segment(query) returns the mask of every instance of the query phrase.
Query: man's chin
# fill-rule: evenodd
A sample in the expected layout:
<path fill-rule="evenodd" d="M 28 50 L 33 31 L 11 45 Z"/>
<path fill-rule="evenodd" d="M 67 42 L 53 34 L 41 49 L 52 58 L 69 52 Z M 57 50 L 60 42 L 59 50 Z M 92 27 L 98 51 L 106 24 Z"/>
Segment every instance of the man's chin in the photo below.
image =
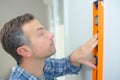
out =
<path fill-rule="evenodd" d="M 54 55 L 56 52 L 56 50 L 55 50 L 51 52 L 51 55 Z"/>
<path fill-rule="evenodd" d="M 51 53 L 53 56 L 56 52 L 56 49 L 54 47 L 51 51 Z"/>
<path fill-rule="evenodd" d="M 51 51 L 51 53 L 46 57 L 48 58 L 52 56 L 56 53 L 56 50 L 55 50 Z"/>

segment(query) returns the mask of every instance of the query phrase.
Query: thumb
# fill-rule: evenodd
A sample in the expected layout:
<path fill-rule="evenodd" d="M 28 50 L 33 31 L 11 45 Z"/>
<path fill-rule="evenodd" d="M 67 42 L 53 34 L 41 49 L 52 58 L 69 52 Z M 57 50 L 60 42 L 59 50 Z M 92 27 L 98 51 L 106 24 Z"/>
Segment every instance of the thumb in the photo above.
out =
<path fill-rule="evenodd" d="M 92 62 L 88 61 L 86 61 L 85 65 L 91 68 L 96 69 L 96 67 Z"/>

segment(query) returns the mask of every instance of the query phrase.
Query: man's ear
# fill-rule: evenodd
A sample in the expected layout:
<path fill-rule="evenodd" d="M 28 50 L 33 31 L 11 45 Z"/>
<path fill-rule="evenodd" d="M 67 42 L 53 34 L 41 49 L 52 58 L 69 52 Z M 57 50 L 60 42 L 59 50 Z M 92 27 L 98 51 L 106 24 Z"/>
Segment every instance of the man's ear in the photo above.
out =
<path fill-rule="evenodd" d="M 25 46 L 18 47 L 17 49 L 17 53 L 22 56 L 24 57 L 28 57 L 32 56 L 31 49 L 30 47 L 23 45 Z"/>

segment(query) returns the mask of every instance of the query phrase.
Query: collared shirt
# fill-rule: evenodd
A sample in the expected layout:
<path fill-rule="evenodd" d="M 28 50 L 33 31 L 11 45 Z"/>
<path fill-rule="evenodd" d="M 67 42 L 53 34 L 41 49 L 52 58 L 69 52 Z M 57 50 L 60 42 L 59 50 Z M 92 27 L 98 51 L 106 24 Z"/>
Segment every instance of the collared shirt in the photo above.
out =
<path fill-rule="evenodd" d="M 81 66 L 81 64 L 79 67 L 72 65 L 69 61 L 69 56 L 68 58 L 58 59 L 54 59 L 50 58 L 45 61 L 45 65 L 43 70 L 44 74 L 42 77 L 38 78 L 33 75 L 30 74 L 26 72 L 18 65 L 16 65 L 15 69 L 12 73 L 9 79 L 10 80 L 56 80 L 57 77 L 62 76 L 68 74 L 78 74 L 79 70 L 80 72 Z"/>

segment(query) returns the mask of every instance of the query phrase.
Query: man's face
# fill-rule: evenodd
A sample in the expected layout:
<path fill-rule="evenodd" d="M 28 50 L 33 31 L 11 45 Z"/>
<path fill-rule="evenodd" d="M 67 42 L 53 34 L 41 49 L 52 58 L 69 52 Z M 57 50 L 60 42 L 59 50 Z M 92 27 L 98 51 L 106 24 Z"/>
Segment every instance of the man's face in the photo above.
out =
<path fill-rule="evenodd" d="M 25 33 L 25 35 L 26 33 L 31 43 L 31 47 L 30 47 L 32 52 L 32 56 L 33 58 L 44 59 L 54 54 L 56 51 L 53 39 L 54 35 L 53 33 L 49 32 L 46 30 L 44 28 L 37 20 L 33 20 L 29 22 L 25 24 L 24 24 L 22 28 Z"/>

